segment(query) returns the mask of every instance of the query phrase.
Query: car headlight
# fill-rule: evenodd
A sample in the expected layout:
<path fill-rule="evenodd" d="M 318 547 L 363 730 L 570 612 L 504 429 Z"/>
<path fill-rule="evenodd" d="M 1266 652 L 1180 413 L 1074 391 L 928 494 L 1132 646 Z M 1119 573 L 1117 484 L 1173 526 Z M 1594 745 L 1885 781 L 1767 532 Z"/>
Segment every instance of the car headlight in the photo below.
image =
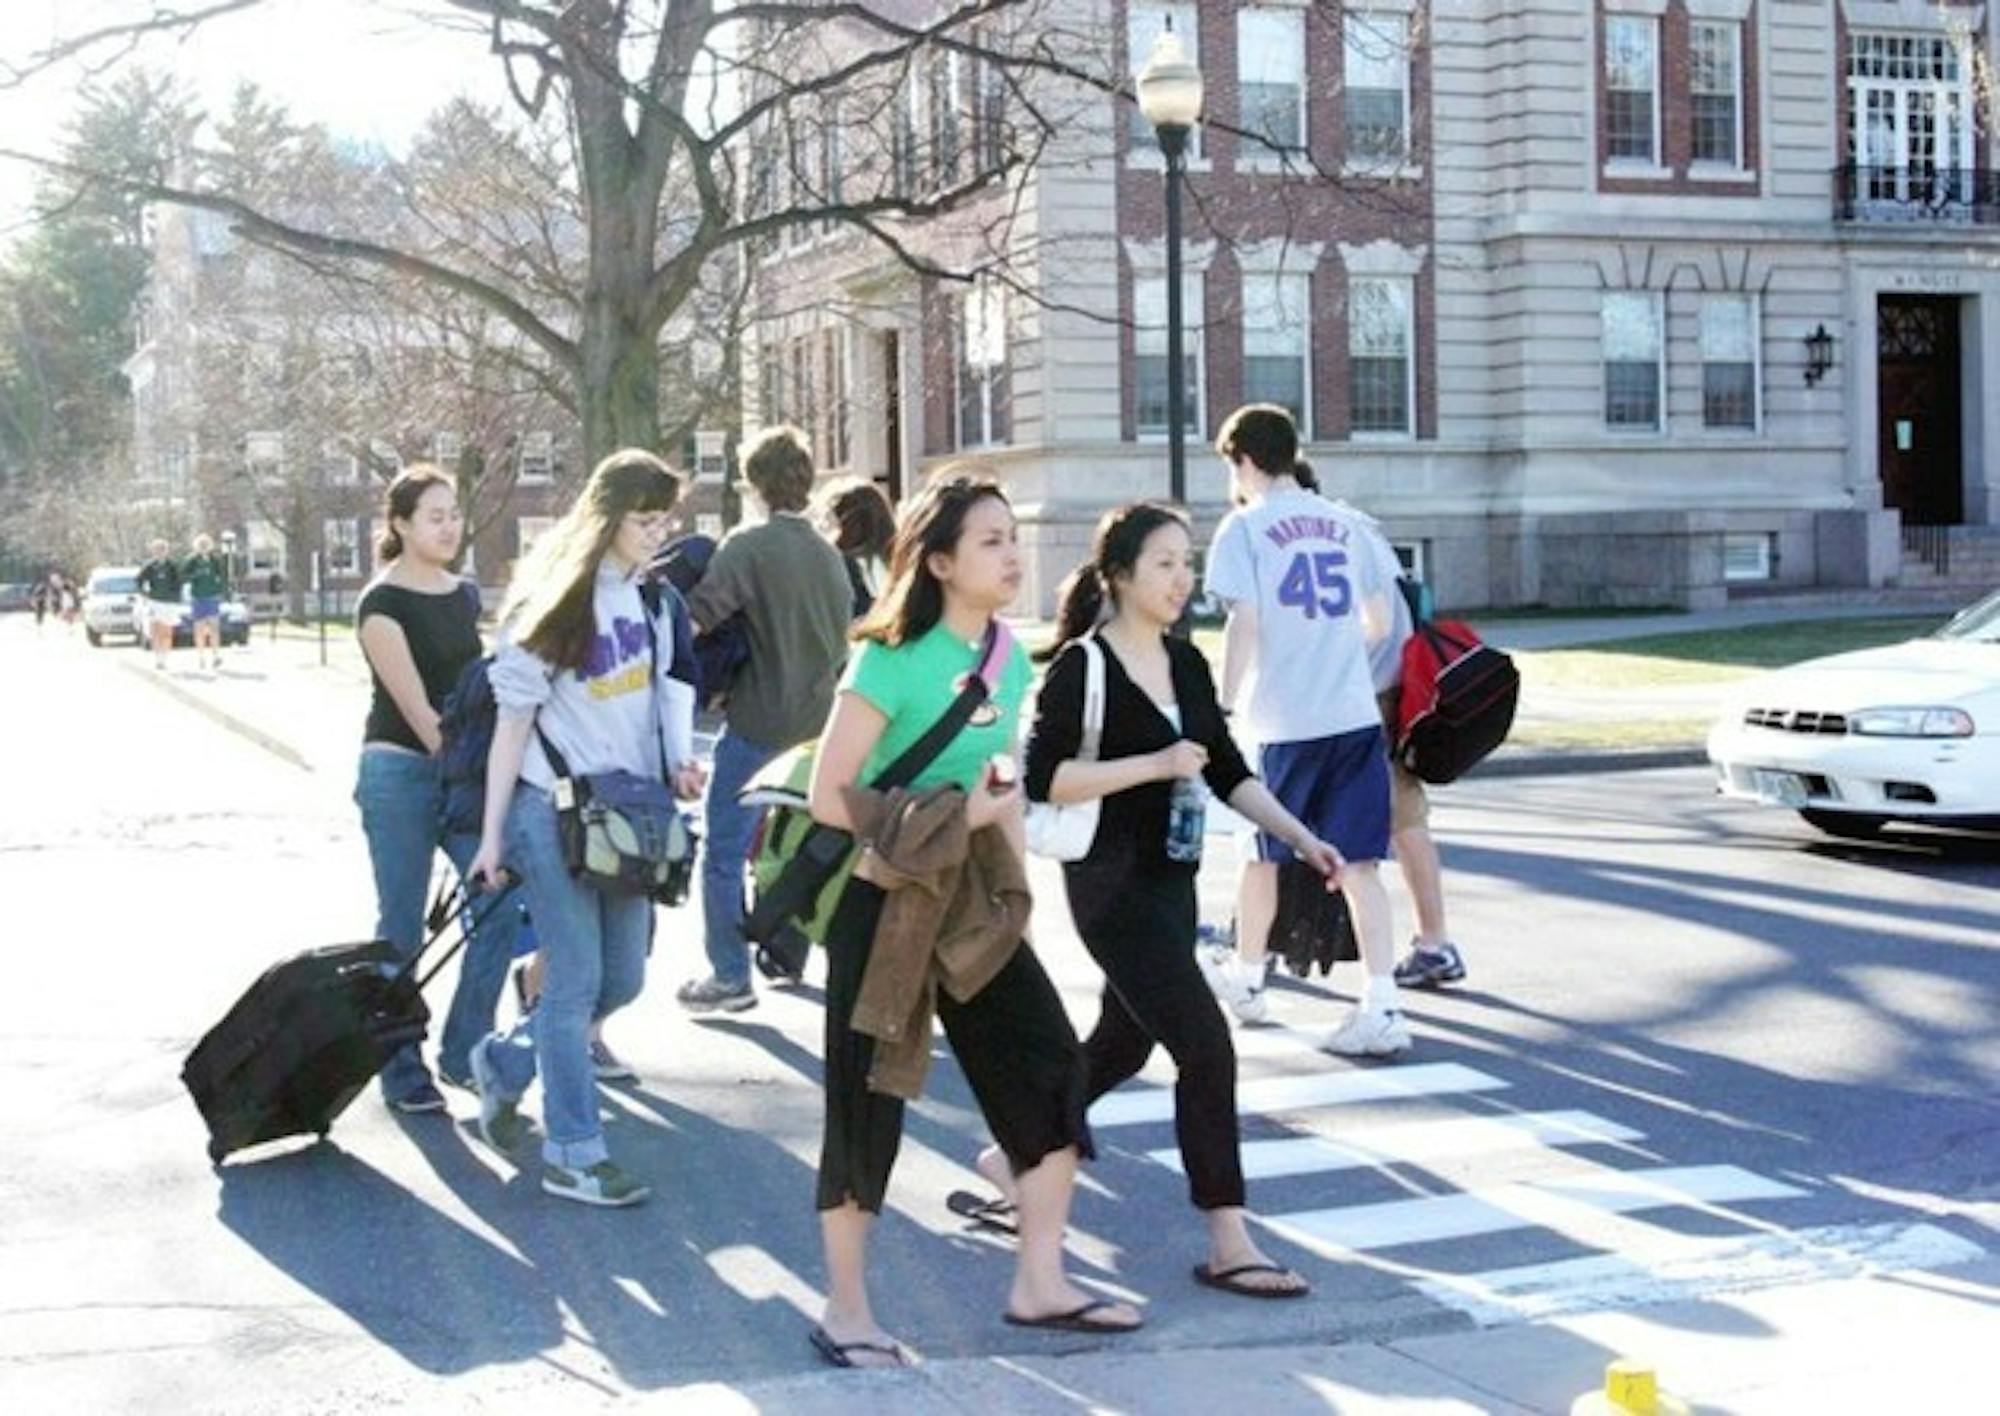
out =
<path fill-rule="evenodd" d="M 1847 714 L 1849 732 L 1864 735 L 1925 738 L 1966 737 L 1974 734 L 1974 724 L 1970 715 L 1960 709 L 1932 706 L 1870 708 Z"/>

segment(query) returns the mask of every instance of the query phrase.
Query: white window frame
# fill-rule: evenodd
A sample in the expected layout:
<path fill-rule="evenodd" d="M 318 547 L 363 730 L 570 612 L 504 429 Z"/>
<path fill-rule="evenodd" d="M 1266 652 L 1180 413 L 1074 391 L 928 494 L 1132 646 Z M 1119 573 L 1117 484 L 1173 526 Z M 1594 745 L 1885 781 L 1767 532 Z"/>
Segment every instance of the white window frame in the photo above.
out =
<path fill-rule="evenodd" d="M 338 440 L 328 440 L 321 445 L 321 458 L 326 484 L 334 486 L 352 486 L 362 481 L 359 457 Z"/>
<path fill-rule="evenodd" d="M 455 470 L 463 452 L 464 445 L 462 436 L 455 432 L 439 431 L 433 434 L 431 454 L 433 462 L 448 472 Z"/>
<path fill-rule="evenodd" d="M 1343 105 L 1350 52 L 1349 22 L 1357 19 L 1370 26 L 1392 25 L 1401 29 L 1399 74 L 1402 108 L 1401 121 L 1402 149 L 1393 159 L 1354 154 L 1350 133 L 1342 160 L 1344 169 L 1351 174 L 1384 175 L 1403 175 L 1411 163 L 1413 155 L 1413 110 L 1411 53 L 1412 45 L 1410 15 L 1401 12 L 1354 10 L 1343 16 L 1341 50 Z"/>
<path fill-rule="evenodd" d="M 1174 32 L 1183 40 L 1189 59 L 1199 67 L 1202 61 L 1199 27 L 1199 5 L 1188 3 L 1158 3 L 1148 0 L 1127 6 L 1126 37 L 1128 52 L 1127 77 L 1136 92 L 1136 78 L 1150 55 L 1154 36 L 1150 27 L 1144 48 L 1137 43 L 1140 17 L 1172 16 Z M 1164 171 L 1165 159 L 1151 130 L 1134 102 L 1128 110 L 1127 166 Z M 1190 170 L 1202 170 L 1207 166 L 1203 146 L 1203 126 L 1198 120 L 1189 135 L 1185 162 Z M 1120 99 L 1119 108 L 1127 106 Z"/>
<path fill-rule="evenodd" d="M 1414 277 L 1397 275 L 1350 272 L 1347 317 L 1347 350 L 1350 363 L 1357 356 L 1354 347 L 1355 323 L 1352 317 L 1354 287 L 1364 283 L 1398 286 L 1404 291 L 1405 387 L 1406 426 L 1401 430 L 1360 430 L 1355 428 L 1351 380 L 1347 389 L 1349 440 L 1357 442 L 1406 442 L 1415 440 L 1418 415 L 1416 396 L 1416 377 L 1418 357 L 1416 291 Z"/>
<path fill-rule="evenodd" d="M 1238 124 L 1247 130 L 1240 97 L 1248 76 L 1245 71 L 1245 58 L 1249 50 L 1245 30 L 1259 23 L 1279 22 L 1289 29 L 1292 42 L 1287 48 L 1297 61 L 1292 81 L 1297 91 L 1297 119 L 1299 140 L 1295 148 L 1277 149 L 1251 136 L 1239 139 L 1237 166 L 1247 170 L 1278 170 L 1291 166 L 1311 148 L 1311 136 L 1304 12 L 1293 5 L 1244 5 L 1236 12 L 1237 72 L 1239 103 Z"/>
<path fill-rule="evenodd" d="M 552 481 L 554 464 L 554 434 L 545 430 L 526 433 L 522 438 L 517 457 L 517 484 L 525 486 L 545 485 Z"/>
<path fill-rule="evenodd" d="M 1138 359 L 1144 357 L 1167 359 L 1165 313 L 1168 276 L 1164 269 L 1135 268 L 1132 275 L 1134 414 L 1135 440 L 1142 443 L 1166 442 L 1172 430 L 1168 423 L 1150 427 L 1138 423 Z M 1206 404 L 1205 301 L 1206 267 L 1183 268 L 1182 281 L 1184 357 L 1193 356 L 1192 386 L 1187 390 L 1192 421 L 1187 436 L 1203 437 L 1209 426 Z M 1159 285 L 1162 320 L 1156 331 L 1139 324 L 1139 288 L 1142 282 L 1155 282 Z M 1141 347 L 1156 333 L 1161 345 L 1156 354 Z"/>
<path fill-rule="evenodd" d="M 1607 149 L 1603 160 L 1606 171 L 1619 176 L 1665 174 L 1663 138 L 1662 50 L 1663 46 L 1662 17 L 1655 15 L 1611 11 L 1603 16 L 1603 38 L 1600 44 L 1599 61 L 1604 77 L 1607 100 L 1612 89 L 1609 59 L 1611 33 L 1614 26 L 1629 24 L 1645 26 L 1651 38 L 1651 115 L 1652 121 L 1651 156 L 1644 159 L 1627 155 L 1613 155 L 1608 150 L 1609 137 L 1607 120 Z"/>
<path fill-rule="evenodd" d="M 1006 289 L 998 284 L 984 282 L 957 298 L 953 324 L 953 441 L 959 449 L 977 449 L 1004 446 L 1012 439 L 996 437 L 995 386 L 1003 375 L 1011 377 L 1010 314 Z M 973 317 L 976 309 L 981 313 L 980 327 L 990 354 L 996 346 L 998 357 L 976 366 L 988 372 L 980 382 L 977 439 L 967 439 L 964 415 L 965 379 L 972 367 Z"/>
<path fill-rule="evenodd" d="M 285 469 L 285 438 L 281 432 L 255 431 L 244 434 L 244 470 L 255 479 L 267 475 L 273 479 L 283 478 Z M 268 474 L 259 471 L 265 467 L 269 468 Z"/>
<path fill-rule="evenodd" d="M 1689 55 L 1689 104 L 1691 114 L 1695 95 L 1693 87 L 1694 59 L 1697 32 L 1704 29 L 1728 31 L 1733 42 L 1732 58 L 1735 162 L 1727 163 L 1693 157 L 1693 136 L 1690 132 L 1690 172 L 1694 175 L 1705 173 L 1738 174 L 1748 171 L 1746 147 L 1746 87 L 1744 69 L 1744 26 L 1743 21 L 1695 16 L 1690 20 Z"/>
<path fill-rule="evenodd" d="M 1250 325 L 1249 287 L 1252 282 L 1295 282 L 1301 293 L 1301 323 L 1298 336 L 1303 381 L 1301 393 L 1303 406 L 1300 411 L 1299 432 L 1302 441 L 1311 441 L 1315 435 L 1316 424 L 1315 373 L 1313 353 L 1313 281 L 1310 269 L 1282 268 L 1254 268 L 1247 265 L 1241 268 L 1241 335 L 1244 364 L 1242 381 L 1246 401 L 1252 401 L 1248 380 Z"/>
<path fill-rule="evenodd" d="M 321 531 L 321 542 L 324 568 L 327 575 L 354 578 L 365 574 L 362 545 L 356 536 L 356 521 L 349 517 L 330 517 L 323 520 Z M 346 566 L 336 565 L 335 556 L 341 552 L 348 554 Z"/>
<path fill-rule="evenodd" d="M 1647 438 L 1665 436 L 1669 426 L 1667 395 L 1668 336 L 1664 292 L 1633 290 L 1602 291 L 1600 306 L 1600 382 L 1599 417 L 1607 434 L 1620 437 Z M 1658 337 L 1656 363 L 1656 422 L 1650 426 L 1634 424 L 1614 424 L 1609 421 L 1608 390 L 1606 374 L 1610 362 L 1603 344 L 1604 302 L 1617 298 L 1643 297 L 1652 303 L 1655 329 Z"/>
<path fill-rule="evenodd" d="M 1727 583 L 1760 583 L 1774 580 L 1777 557 L 1775 532 L 1726 532 L 1723 537 L 1723 580 Z M 1738 568 L 1740 560 L 1733 563 L 1732 556 L 1749 551 L 1750 566 L 1747 570 Z"/>
<path fill-rule="evenodd" d="M 1763 429 L 1764 401 L 1762 394 L 1763 367 L 1762 358 L 1763 335 L 1761 297 L 1751 292 L 1713 292 L 1704 296 L 1697 317 L 1697 350 L 1702 371 L 1702 425 L 1705 433 L 1744 436 L 1760 433 Z M 1749 311 L 1752 381 L 1752 419 L 1749 425 L 1709 425 L 1706 416 L 1705 369 L 1708 362 L 1702 324 L 1709 302 L 1723 299 L 1741 300 L 1747 303 Z"/>
<path fill-rule="evenodd" d="M 247 576 L 266 577 L 274 571 L 288 579 L 287 539 L 282 528 L 275 523 L 265 520 L 252 520 L 246 525 L 244 550 Z"/>
<path fill-rule="evenodd" d="M 725 477 L 727 458 L 727 432 L 719 429 L 702 429 L 695 432 L 695 470 L 694 481 L 698 484 L 721 484 Z"/>

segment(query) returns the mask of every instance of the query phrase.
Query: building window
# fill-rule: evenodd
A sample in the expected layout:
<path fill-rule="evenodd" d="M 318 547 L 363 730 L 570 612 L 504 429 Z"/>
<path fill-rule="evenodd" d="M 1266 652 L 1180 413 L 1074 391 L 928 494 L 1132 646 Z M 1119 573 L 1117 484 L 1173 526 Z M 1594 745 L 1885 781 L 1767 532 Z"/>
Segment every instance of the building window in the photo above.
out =
<path fill-rule="evenodd" d="M 321 476 L 324 484 L 334 486 L 345 486 L 357 484 L 360 479 L 360 462 L 351 449 L 338 440 L 329 440 L 322 444 L 321 455 Z"/>
<path fill-rule="evenodd" d="M 391 479 L 401 471 L 404 464 L 400 453 L 393 443 L 381 438 L 371 438 L 368 444 L 367 452 L 370 469 L 373 474 L 385 481 Z"/>
<path fill-rule="evenodd" d="M 1653 165 L 1658 163 L 1658 22 L 1650 17 L 1619 14 L 1605 17 L 1605 49 L 1607 158 L 1614 161 Z"/>
<path fill-rule="evenodd" d="M 1180 39 L 1190 60 L 1199 66 L 1201 60 L 1197 9 L 1194 5 L 1131 4 L 1128 10 L 1128 75 L 1135 96 L 1137 75 L 1144 67 L 1158 38 L 1169 26 Z M 1157 135 L 1135 101 L 1127 105 L 1129 148 L 1135 154 L 1158 153 Z M 1198 123 L 1189 141 L 1188 155 L 1192 159 L 1200 155 L 1200 127 Z"/>
<path fill-rule="evenodd" d="M 844 204 L 844 160 L 842 146 L 840 109 L 837 98 L 829 97 L 819 131 L 820 163 L 824 205 L 829 211 Z M 829 214 L 820 222 L 823 234 L 833 234 L 839 227 L 839 221 Z"/>
<path fill-rule="evenodd" d="M 360 573 L 360 542 L 356 522 L 349 518 L 329 518 L 323 522 L 323 562 L 326 574 L 336 576 L 353 576 Z"/>
<path fill-rule="evenodd" d="M 1726 582 L 1747 582 L 1768 581 L 1774 578 L 1776 560 L 1775 535 L 1767 532 L 1725 533 L 1723 540 L 1723 577 Z"/>
<path fill-rule="evenodd" d="M 915 196 L 919 186 L 919 159 L 918 148 L 920 88 L 916 81 L 914 66 L 905 75 L 901 92 L 893 106 L 891 138 L 894 195 L 907 199 Z"/>
<path fill-rule="evenodd" d="M 251 432 L 246 435 L 244 441 L 245 470 L 251 478 L 259 482 L 276 481 L 283 476 L 284 438 L 280 432 Z"/>
<path fill-rule="evenodd" d="M 1167 282 L 1164 276 L 1136 276 L 1133 282 L 1136 430 L 1141 436 L 1163 436 L 1169 431 L 1167 339 Z M 1184 431 L 1199 437 L 1205 422 L 1202 411 L 1204 389 L 1201 320 L 1203 282 L 1200 273 L 1185 273 L 1182 282 L 1184 335 L 1183 362 L 1185 399 Z"/>
<path fill-rule="evenodd" d="M 519 457 L 518 481 L 523 484 L 539 484 L 548 482 L 553 476 L 553 433 L 546 431 L 528 433 L 522 440 Z"/>
<path fill-rule="evenodd" d="M 1006 443 L 1011 436 L 1010 419 L 1006 291 L 998 285 L 982 284 L 959 301 L 955 317 L 958 425 L 958 446 L 966 448 Z"/>
<path fill-rule="evenodd" d="M 537 539 L 555 525 L 557 518 L 544 516 L 521 516 L 516 520 L 517 558 L 527 555 Z"/>
<path fill-rule="evenodd" d="M 724 480 L 727 464 L 727 435 L 723 430 L 703 429 L 695 432 L 695 481 L 720 483 Z"/>
<path fill-rule="evenodd" d="M 1413 428 L 1413 306 L 1411 282 L 1405 278 L 1355 278 L 1350 283 L 1348 348 L 1350 357 L 1349 386 L 1352 431 L 1357 434 L 1409 434 Z"/>
<path fill-rule="evenodd" d="M 829 330 L 826 335 L 826 356 L 829 373 L 831 426 L 830 431 L 830 467 L 845 467 L 851 462 L 851 407 L 852 393 L 849 363 L 849 331 L 844 327 Z"/>
<path fill-rule="evenodd" d="M 449 472 L 455 469 L 463 453 L 463 440 L 460 434 L 453 432 L 437 432 L 433 437 L 431 450 L 432 460 L 443 469 Z"/>
<path fill-rule="evenodd" d="M 961 59 L 957 51 L 937 50 L 930 53 L 927 64 L 928 102 L 934 185 L 941 188 L 956 185 L 960 179 L 960 93 Z"/>
<path fill-rule="evenodd" d="M 987 57 L 974 60 L 973 133 L 974 163 L 981 174 L 989 174 L 999 171 L 1006 160 L 1006 135 L 1005 128 L 1007 85 L 1006 75 L 998 63 Z M 991 43 L 991 35 L 976 36 L 977 42 Z"/>
<path fill-rule="evenodd" d="M 1603 297 L 1601 320 L 1606 426 L 1616 429 L 1660 431 L 1663 396 L 1663 322 L 1659 295 L 1647 292 L 1608 292 Z"/>
<path fill-rule="evenodd" d="M 1303 12 L 1298 9 L 1247 7 L 1238 11 L 1239 123 L 1254 139 L 1244 149 L 1252 159 L 1272 148 L 1284 153 L 1304 149 L 1306 126 L 1305 105 Z"/>
<path fill-rule="evenodd" d="M 1705 296 L 1701 306 L 1700 332 L 1703 378 L 1703 421 L 1706 428 L 1754 430 L 1758 424 L 1758 324 L 1755 298 L 1749 295 Z"/>
<path fill-rule="evenodd" d="M 1312 437 L 1309 397 L 1309 277 L 1302 273 L 1244 272 L 1243 281 L 1244 401 L 1276 404 L 1289 410 L 1304 437 Z"/>
<path fill-rule="evenodd" d="M 249 571 L 255 575 L 285 574 L 287 564 L 286 541 L 282 528 L 268 521 L 252 521 L 247 525 L 246 552 Z"/>
<path fill-rule="evenodd" d="M 1741 28 L 1740 23 L 1698 21 L 1691 26 L 1692 161 L 1735 168 L 1741 165 L 1741 107 L 1740 62 Z"/>
<path fill-rule="evenodd" d="M 1847 161 L 1862 168 L 1859 195 L 1873 203 L 1920 203 L 1937 211 L 1974 199 L 1972 170 L 1976 165 L 1974 65 L 1962 64 L 1952 35 L 1861 33 L 1850 34 L 1847 61 L 1848 98 Z"/>
<path fill-rule="evenodd" d="M 1344 22 L 1344 106 L 1348 160 L 1369 164 L 1400 163 L 1409 152 L 1409 35 L 1406 15 L 1347 13 Z"/>

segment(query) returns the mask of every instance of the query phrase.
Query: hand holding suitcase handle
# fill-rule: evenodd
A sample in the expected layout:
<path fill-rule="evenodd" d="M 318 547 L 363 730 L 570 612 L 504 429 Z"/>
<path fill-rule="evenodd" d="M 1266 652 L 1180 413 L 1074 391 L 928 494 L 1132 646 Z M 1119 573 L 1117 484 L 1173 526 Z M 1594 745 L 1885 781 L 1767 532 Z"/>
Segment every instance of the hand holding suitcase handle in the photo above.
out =
<path fill-rule="evenodd" d="M 427 937 L 424 944 L 403 968 L 400 977 L 411 977 L 429 950 L 445 932 L 453 919 L 470 914 L 475 895 L 487 897 L 483 908 L 466 920 L 461 936 L 416 982 L 417 989 L 422 990 L 475 935 L 480 927 L 502 907 L 520 882 L 518 873 L 504 866 L 498 869 L 498 884 L 488 885 L 477 877 L 462 878 L 455 887 L 441 886 L 427 914 Z"/>

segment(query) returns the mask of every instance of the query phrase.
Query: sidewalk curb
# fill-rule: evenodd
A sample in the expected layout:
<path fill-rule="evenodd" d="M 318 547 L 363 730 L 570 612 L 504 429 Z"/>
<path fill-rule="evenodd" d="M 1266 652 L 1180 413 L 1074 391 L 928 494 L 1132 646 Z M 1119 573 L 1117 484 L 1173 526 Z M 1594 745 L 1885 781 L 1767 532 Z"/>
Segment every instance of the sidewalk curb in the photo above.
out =
<path fill-rule="evenodd" d="M 253 743 L 302 771 L 313 774 L 314 769 L 308 760 L 290 745 L 208 701 L 205 697 L 175 682 L 158 672 L 125 661 L 119 665 L 122 670 L 146 682 L 225 729 Z"/>
<path fill-rule="evenodd" d="M 1582 775 L 1651 770 L 1705 765 L 1708 760 L 1706 749 L 1698 747 L 1601 751 L 1526 753 L 1516 756 L 1498 756 L 1490 758 L 1470 772 L 1465 780 L 1553 775 Z"/>

